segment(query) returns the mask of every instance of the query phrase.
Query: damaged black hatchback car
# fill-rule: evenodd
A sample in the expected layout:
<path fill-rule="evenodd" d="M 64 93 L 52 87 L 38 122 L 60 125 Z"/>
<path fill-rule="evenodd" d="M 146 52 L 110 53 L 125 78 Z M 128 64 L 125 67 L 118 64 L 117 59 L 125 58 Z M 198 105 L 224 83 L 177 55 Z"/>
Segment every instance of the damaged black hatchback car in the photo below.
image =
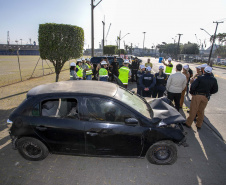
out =
<path fill-rule="evenodd" d="M 150 163 L 157 164 L 173 164 L 177 158 L 177 149 L 176 144 L 186 146 L 186 139 L 181 125 L 185 120 L 177 111 L 176 109 L 169 105 L 169 100 L 165 98 L 160 99 L 156 99 L 150 102 L 115 84 L 106 82 L 94 81 L 66 81 L 42 85 L 35 87 L 28 92 L 26 100 L 10 115 L 8 123 L 12 123 L 10 130 L 10 135 L 12 139 L 13 148 L 18 150 L 25 159 L 37 161 L 46 158 L 49 153 L 91 156 L 138 157 L 146 157 Z"/>

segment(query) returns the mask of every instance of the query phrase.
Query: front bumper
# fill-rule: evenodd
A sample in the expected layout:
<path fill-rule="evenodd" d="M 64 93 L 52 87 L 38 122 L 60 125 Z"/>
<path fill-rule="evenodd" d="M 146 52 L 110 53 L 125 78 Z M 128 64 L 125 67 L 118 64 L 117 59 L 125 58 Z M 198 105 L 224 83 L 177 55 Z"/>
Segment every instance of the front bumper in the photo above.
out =
<path fill-rule="evenodd" d="M 18 139 L 18 138 L 12 135 L 10 131 L 9 134 L 11 138 L 12 144 L 12 148 L 15 150 L 17 150 L 17 146 L 16 143 Z"/>

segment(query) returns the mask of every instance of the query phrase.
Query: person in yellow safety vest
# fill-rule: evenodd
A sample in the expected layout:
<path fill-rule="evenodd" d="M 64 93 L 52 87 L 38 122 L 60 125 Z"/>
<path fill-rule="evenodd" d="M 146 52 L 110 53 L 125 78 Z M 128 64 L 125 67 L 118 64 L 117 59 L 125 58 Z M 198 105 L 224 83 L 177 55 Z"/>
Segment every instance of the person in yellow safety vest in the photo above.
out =
<path fill-rule="evenodd" d="M 86 64 L 88 68 L 86 71 L 86 80 L 92 80 L 92 76 L 93 72 L 92 73 L 93 66 L 90 62 L 90 60 L 88 57 L 86 60 Z"/>
<path fill-rule="evenodd" d="M 120 79 L 126 89 L 128 86 L 128 82 L 130 75 L 131 77 L 131 72 L 128 66 L 129 66 L 130 63 L 128 59 L 126 59 L 123 64 L 125 65 L 119 69 L 119 76 L 118 78 Z"/>
<path fill-rule="evenodd" d="M 77 80 L 78 77 L 76 71 L 76 66 L 75 62 L 71 62 L 73 63 L 70 63 L 70 80 Z"/>
<path fill-rule="evenodd" d="M 76 71 L 78 78 L 78 80 L 83 80 L 83 69 L 81 67 L 82 63 L 81 59 L 77 59 Z"/>
<path fill-rule="evenodd" d="M 106 61 L 102 61 L 101 63 L 101 67 L 99 71 L 99 81 L 108 81 L 108 71 L 106 70 L 107 64 L 107 62 Z"/>
<path fill-rule="evenodd" d="M 150 62 L 150 58 L 149 57 L 146 64 L 145 62 L 145 67 L 149 67 L 148 66 L 152 68 L 153 66 L 154 65 Z"/>
<path fill-rule="evenodd" d="M 172 60 L 169 56 L 168 60 L 168 64 L 166 64 L 164 59 L 163 58 L 162 62 L 166 67 L 165 72 L 167 76 L 168 74 L 168 76 L 172 74 L 173 64 L 171 62 Z"/>

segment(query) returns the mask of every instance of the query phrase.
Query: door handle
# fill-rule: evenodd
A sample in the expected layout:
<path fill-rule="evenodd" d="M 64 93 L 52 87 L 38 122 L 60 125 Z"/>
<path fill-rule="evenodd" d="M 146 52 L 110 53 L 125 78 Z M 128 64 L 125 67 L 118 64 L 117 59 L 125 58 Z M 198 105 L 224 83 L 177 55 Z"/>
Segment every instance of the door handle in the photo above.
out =
<path fill-rule="evenodd" d="M 97 133 L 91 132 L 87 132 L 85 133 L 91 136 L 95 136 L 99 134 Z"/>
<path fill-rule="evenodd" d="M 41 131 L 43 131 L 47 130 L 47 128 L 43 126 L 38 126 L 35 128 Z"/>

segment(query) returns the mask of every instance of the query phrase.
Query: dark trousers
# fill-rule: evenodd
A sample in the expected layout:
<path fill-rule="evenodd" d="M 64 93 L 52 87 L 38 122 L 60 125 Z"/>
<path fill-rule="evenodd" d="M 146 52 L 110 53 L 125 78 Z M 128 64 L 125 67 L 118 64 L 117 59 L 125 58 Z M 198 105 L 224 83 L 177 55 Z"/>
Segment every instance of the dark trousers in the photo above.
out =
<path fill-rule="evenodd" d="M 171 99 L 169 100 L 174 101 L 175 105 L 175 107 L 179 112 L 180 106 L 181 93 L 174 93 L 168 92 L 168 97 L 167 95 L 168 99 Z"/>
<path fill-rule="evenodd" d="M 137 83 L 137 71 L 139 70 L 135 69 L 132 69 L 132 73 L 131 80 L 132 82 L 136 81 Z"/>
<path fill-rule="evenodd" d="M 111 74 L 112 76 L 111 81 L 114 81 L 114 74 L 117 78 L 119 75 L 117 71 L 115 73 L 114 70 Z"/>
<path fill-rule="evenodd" d="M 138 95 L 142 96 L 142 87 L 139 85 L 137 85 L 137 94 L 140 94 Z"/>
<path fill-rule="evenodd" d="M 152 90 L 146 91 L 142 90 L 142 93 L 143 97 L 151 97 L 153 92 Z"/>
<path fill-rule="evenodd" d="M 154 98 L 156 98 L 158 95 L 158 98 L 163 97 L 163 95 L 166 89 L 166 87 L 162 85 L 157 85 L 159 86 L 155 86 L 152 96 Z"/>

